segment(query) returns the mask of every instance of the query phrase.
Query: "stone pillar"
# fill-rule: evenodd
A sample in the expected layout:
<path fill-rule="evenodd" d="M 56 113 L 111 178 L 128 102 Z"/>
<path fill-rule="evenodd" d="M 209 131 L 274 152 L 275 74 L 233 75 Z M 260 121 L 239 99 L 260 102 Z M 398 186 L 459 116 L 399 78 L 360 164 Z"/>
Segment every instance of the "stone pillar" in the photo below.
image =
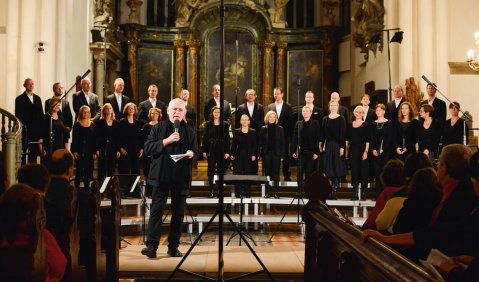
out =
<path fill-rule="evenodd" d="M 182 86 L 181 84 L 181 80 L 184 74 L 185 56 L 184 57 L 185 47 L 185 41 L 180 39 L 173 42 L 175 49 L 175 58 L 174 73 L 175 71 L 174 80 L 174 97 L 177 97 L 181 91 Z"/>
<path fill-rule="evenodd" d="M 198 88 L 199 81 L 198 80 L 198 51 L 201 46 L 201 42 L 197 40 L 189 40 L 185 42 L 189 49 L 188 66 L 188 78 L 187 76 L 188 82 L 187 87 L 190 93 L 190 98 L 189 103 L 197 109 L 197 113 L 199 113 L 200 105 L 199 93 Z M 196 118 L 199 120 L 199 117 Z"/>
<path fill-rule="evenodd" d="M 21 151 L 22 146 L 21 142 L 17 142 L 17 135 L 13 132 L 8 132 L 4 134 L 6 138 L 5 145 L 5 167 L 9 176 L 10 176 L 11 184 L 17 183 L 15 175 L 16 175 L 16 169 L 20 167 L 21 163 L 21 155 L 17 151 L 17 147 Z M 21 140 L 21 136 L 18 136 L 18 140 Z"/>
<path fill-rule="evenodd" d="M 263 84 L 262 93 L 262 104 L 265 106 L 269 105 L 273 101 L 272 97 L 273 89 L 272 82 L 273 84 L 272 63 L 272 49 L 276 43 L 268 39 L 260 44 L 260 48 L 262 49 L 263 59 L 262 63 L 263 67 L 262 78 L 262 86 Z"/>
<path fill-rule="evenodd" d="M 92 82 L 95 87 L 94 92 L 98 95 L 100 104 L 103 105 L 104 103 L 103 99 L 106 94 L 103 89 L 104 79 L 106 74 L 105 73 L 104 62 L 105 64 L 105 57 L 104 52 L 100 49 L 96 49 L 96 50 L 91 53 L 93 53 L 94 65 L 94 73 L 93 80 Z"/>
<path fill-rule="evenodd" d="M 289 43 L 285 42 L 277 42 L 276 44 L 277 48 L 276 59 L 276 85 L 273 86 L 276 87 L 280 87 L 284 89 L 282 90 L 286 90 L 285 87 L 286 86 L 285 81 L 285 49 Z"/>
<path fill-rule="evenodd" d="M 139 20 L 140 16 L 139 15 L 139 8 L 142 6 L 143 2 L 144 1 L 136 0 L 128 0 L 126 3 L 130 9 L 130 13 L 128 17 L 128 23 L 140 24 Z"/>
<path fill-rule="evenodd" d="M 127 35 L 128 41 L 128 61 L 130 65 L 129 71 L 130 77 L 131 88 L 132 92 L 130 97 L 131 97 L 133 101 L 137 104 L 139 103 L 138 89 L 137 76 L 137 47 L 140 40 L 139 33 L 137 29 L 128 29 Z"/>

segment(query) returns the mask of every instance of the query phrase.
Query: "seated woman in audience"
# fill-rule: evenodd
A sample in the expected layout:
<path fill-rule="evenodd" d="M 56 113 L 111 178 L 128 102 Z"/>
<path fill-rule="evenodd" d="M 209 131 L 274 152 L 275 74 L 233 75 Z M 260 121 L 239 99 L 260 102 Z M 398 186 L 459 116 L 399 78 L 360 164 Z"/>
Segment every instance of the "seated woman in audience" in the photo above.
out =
<path fill-rule="evenodd" d="M 458 102 L 452 102 L 449 106 L 449 113 L 451 114 L 451 118 L 445 121 L 444 126 L 442 137 L 442 147 L 446 146 L 450 144 L 462 144 L 467 145 L 468 135 L 468 126 L 464 124 L 464 120 L 459 117 L 460 105 Z M 464 126 L 466 130 L 466 143 L 464 143 Z"/>
<path fill-rule="evenodd" d="M 150 120 L 149 122 L 144 124 L 141 130 L 141 146 L 143 149 L 147 138 L 150 133 L 152 127 L 157 124 L 162 117 L 162 114 L 161 109 L 157 108 L 151 108 L 148 113 L 148 117 Z M 145 175 L 145 179 L 148 179 L 149 170 L 151 161 L 151 156 L 145 156 L 144 154 L 143 159 L 143 167 L 142 167 L 144 175 Z M 146 196 L 151 196 L 152 191 L 152 187 L 149 185 L 145 186 L 146 192 L 145 191 Z"/>
<path fill-rule="evenodd" d="M 374 229 L 377 227 L 375 222 L 378 215 L 383 209 L 386 203 L 395 193 L 401 189 L 405 182 L 404 172 L 403 171 L 404 167 L 404 163 L 399 160 L 391 160 L 386 163 L 379 179 L 375 181 L 380 182 L 384 188 L 376 200 L 375 205 L 372 211 L 365 222 L 362 227 L 364 229 Z"/>
<path fill-rule="evenodd" d="M 404 102 L 400 105 L 400 109 L 398 112 L 398 120 L 395 126 L 394 133 L 394 145 L 396 156 L 400 159 L 404 161 L 409 154 L 416 152 L 415 146 L 417 142 L 416 131 L 418 120 L 414 118 L 415 114 L 411 104 L 408 102 Z"/>
<path fill-rule="evenodd" d="M 280 164 L 284 157 L 284 134 L 283 127 L 278 124 L 278 118 L 276 112 L 270 110 L 265 116 L 264 120 L 266 125 L 263 126 L 260 131 L 259 144 L 259 157 L 263 159 L 264 175 L 270 176 L 274 183 L 274 191 L 268 191 L 265 197 L 275 196 L 274 197 L 279 199 L 279 178 Z"/>
<path fill-rule="evenodd" d="M 25 265 L 20 266 L 21 272 L 16 265 L 12 265 L 4 272 L 0 273 L 0 280 L 13 281 L 30 281 L 33 277 L 33 272 L 25 271 L 26 269 L 33 271 L 33 257 L 36 246 L 36 241 L 39 235 L 36 231 L 38 227 L 44 224 L 44 214 L 42 197 L 29 186 L 22 184 L 15 184 L 6 191 L 4 195 L 0 198 L 0 235 L 0 249 L 12 249 L 31 246 L 32 250 L 32 263 L 27 269 L 26 264 L 30 261 L 24 261 Z M 46 249 L 45 257 L 46 261 L 46 274 L 45 281 L 59 281 L 63 277 L 66 265 L 66 259 L 53 236 L 47 229 L 43 228 L 43 238 Z"/>
<path fill-rule="evenodd" d="M 31 163 L 24 165 L 18 170 L 17 175 L 18 183 L 24 184 L 29 186 L 34 189 L 35 192 L 43 196 L 45 196 L 51 180 L 48 170 L 44 165 Z"/>
<path fill-rule="evenodd" d="M 49 104 L 50 111 L 45 114 L 42 125 L 41 136 L 39 140 L 39 149 L 42 154 L 43 159 L 43 163 L 47 164 L 52 154 L 55 150 L 63 148 L 67 148 L 70 135 L 69 136 L 69 131 L 61 114 L 59 114 L 61 103 L 59 98 L 54 97 L 50 99 Z"/>
<path fill-rule="evenodd" d="M 392 145 L 393 135 L 393 126 L 392 122 L 388 120 L 384 117 L 386 108 L 384 104 L 377 104 L 375 107 L 375 111 L 377 118 L 372 126 L 372 135 L 371 146 L 373 166 L 374 170 L 376 199 L 380 194 L 384 187 L 381 180 L 381 173 L 389 159 Z"/>
<path fill-rule="evenodd" d="M 95 122 L 95 134 L 97 138 L 96 142 L 97 146 L 97 150 L 96 154 L 99 156 L 98 169 L 98 180 L 101 184 L 107 176 L 112 176 L 114 173 L 117 160 L 120 156 L 119 147 L 119 142 L 120 128 L 119 123 L 115 118 L 115 114 L 112 106 L 110 103 L 106 103 L 102 108 L 101 113 L 101 118 Z"/>
<path fill-rule="evenodd" d="M 416 134 L 417 138 L 418 148 L 418 152 L 421 152 L 425 154 L 430 158 L 431 162 L 435 162 L 434 161 L 437 156 L 438 158 L 439 142 L 442 132 L 442 128 L 441 123 L 437 120 L 433 118 L 434 114 L 434 106 L 427 104 L 423 104 L 420 109 L 419 113 L 421 118 L 418 125 Z"/>
<path fill-rule="evenodd" d="M 97 158 L 96 151 L 96 139 L 94 131 L 94 125 L 91 118 L 90 108 L 85 105 L 80 107 L 77 121 L 73 126 L 72 137 L 71 152 L 73 153 L 75 160 L 75 187 L 79 188 L 82 180 L 84 184 L 83 188 L 88 190 L 90 183 L 93 179 L 94 160 Z"/>
<path fill-rule="evenodd" d="M 405 185 L 399 190 L 395 193 L 391 197 L 386 203 L 383 210 L 379 213 L 376 219 L 376 229 L 388 233 L 393 233 L 393 227 L 398 213 L 407 197 L 409 184 L 415 172 L 423 168 L 432 168 L 432 164 L 429 160 L 427 156 L 421 153 L 413 153 L 408 156 L 405 163 L 404 170 L 404 174 L 406 181 Z"/>
<path fill-rule="evenodd" d="M 433 211 L 441 199 L 441 188 L 438 182 L 435 171 L 431 168 L 424 168 L 417 171 L 414 175 L 409 185 L 407 198 L 404 202 L 403 207 L 398 214 L 393 229 L 394 233 L 403 233 L 412 231 L 419 228 L 427 227 Z"/>
<path fill-rule="evenodd" d="M 233 143 L 231 149 L 231 154 L 230 158 L 234 161 L 234 175 L 247 175 L 252 173 L 255 160 L 256 162 L 257 145 L 256 131 L 250 127 L 250 119 L 247 115 L 243 114 L 240 119 L 240 128 L 235 129 L 233 133 Z M 243 195 L 247 198 L 251 196 L 251 186 L 235 186 L 235 195 L 238 196 Z"/>

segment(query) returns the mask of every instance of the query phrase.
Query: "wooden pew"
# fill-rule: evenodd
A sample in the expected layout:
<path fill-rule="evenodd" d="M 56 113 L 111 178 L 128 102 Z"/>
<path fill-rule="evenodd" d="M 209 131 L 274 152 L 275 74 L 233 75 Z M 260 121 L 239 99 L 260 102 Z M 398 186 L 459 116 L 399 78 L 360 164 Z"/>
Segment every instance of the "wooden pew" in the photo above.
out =
<path fill-rule="evenodd" d="M 310 200 L 303 210 L 303 219 L 306 224 L 305 264 L 304 281 L 435 281 L 433 277 L 426 273 L 423 269 L 389 247 L 373 239 L 368 239 L 366 243 L 362 241 L 360 229 L 342 220 L 317 200 Z"/>

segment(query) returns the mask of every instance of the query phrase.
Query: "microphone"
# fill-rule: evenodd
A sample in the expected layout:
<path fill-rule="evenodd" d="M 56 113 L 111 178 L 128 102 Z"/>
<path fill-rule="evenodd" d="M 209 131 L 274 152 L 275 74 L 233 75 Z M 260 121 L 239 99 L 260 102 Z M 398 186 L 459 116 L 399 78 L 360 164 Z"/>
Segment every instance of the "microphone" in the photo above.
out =
<path fill-rule="evenodd" d="M 175 119 L 174 124 L 174 129 L 175 133 L 178 133 L 180 122 L 179 120 Z"/>
<path fill-rule="evenodd" d="M 436 85 L 429 80 L 425 75 L 422 75 L 422 79 L 426 81 L 428 85 L 430 85 L 434 87 L 435 89 L 436 87 Z"/>
<path fill-rule="evenodd" d="M 91 71 L 92 70 L 88 69 L 87 70 L 83 75 L 80 80 L 84 79 Z"/>

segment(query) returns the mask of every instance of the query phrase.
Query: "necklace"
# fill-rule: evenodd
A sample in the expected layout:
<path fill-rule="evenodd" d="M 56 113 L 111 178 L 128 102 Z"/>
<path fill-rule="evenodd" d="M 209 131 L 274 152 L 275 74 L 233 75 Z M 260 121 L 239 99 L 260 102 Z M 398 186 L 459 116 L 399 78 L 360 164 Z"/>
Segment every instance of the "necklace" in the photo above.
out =
<path fill-rule="evenodd" d="M 382 130 L 383 127 L 385 123 L 384 122 L 382 123 L 376 122 L 376 126 L 378 130 Z"/>

